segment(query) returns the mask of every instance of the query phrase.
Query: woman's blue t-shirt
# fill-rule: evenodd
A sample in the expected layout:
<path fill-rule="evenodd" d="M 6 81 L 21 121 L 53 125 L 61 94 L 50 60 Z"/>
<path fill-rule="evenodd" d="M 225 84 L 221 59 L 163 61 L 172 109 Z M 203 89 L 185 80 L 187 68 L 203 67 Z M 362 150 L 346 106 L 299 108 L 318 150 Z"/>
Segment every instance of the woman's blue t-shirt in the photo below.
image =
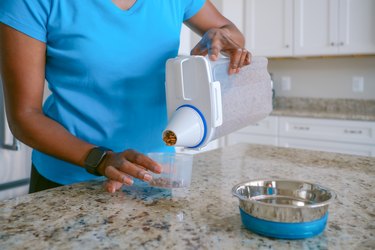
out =
<path fill-rule="evenodd" d="M 167 121 L 165 93 L 165 63 L 167 59 L 175 57 L 178 51 L 180 32 L 183 21 L 195 15 L 203 5 L 206 0 L 137 0 L 129 10 L 121 10 L 110 0 L 0 0 L 0 22 L 47 44 L 45 76 L 52 94 L 47 99 L 43 108 L 46 115 L 59 123 L 74 135 L 90 143 L 120 151 L 131 148 L 144 153 L 155 151 L 168 151 L 173 150 L 165 146 L 160 137 Z M 39 172 L 48 179 L 61 184 L 69 184 L 94 178 L 82 168 L 71 164 L 34 150 L 32 159 Z"/>

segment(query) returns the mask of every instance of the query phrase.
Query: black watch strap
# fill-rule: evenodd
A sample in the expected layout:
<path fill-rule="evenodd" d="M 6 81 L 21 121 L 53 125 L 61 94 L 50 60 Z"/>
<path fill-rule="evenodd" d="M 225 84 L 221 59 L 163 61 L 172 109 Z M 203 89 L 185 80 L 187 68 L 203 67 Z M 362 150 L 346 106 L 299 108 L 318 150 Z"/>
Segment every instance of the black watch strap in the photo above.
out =
<path fill-rule="evenodd" d="M 93 147 L 89 152 L 84 162 L 84 166 L 87 172 L 89 172 L 89 173 L 97 176 L 101 176 L 102 175 L 98 172 L 98 168 L 100 164 L 104 159 L 109 151 L 111 151 L 110 149 L 103 147 Z"/>

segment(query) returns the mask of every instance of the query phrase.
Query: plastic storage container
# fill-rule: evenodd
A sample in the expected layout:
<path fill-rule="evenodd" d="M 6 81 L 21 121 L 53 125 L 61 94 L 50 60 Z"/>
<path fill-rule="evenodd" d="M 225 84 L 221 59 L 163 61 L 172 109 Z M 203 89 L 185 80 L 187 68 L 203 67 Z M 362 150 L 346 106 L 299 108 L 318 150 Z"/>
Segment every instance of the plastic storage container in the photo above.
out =
<path fill-rule="evenodd" d="M 193 155 L 178 153 L 148 153 L 147 156 L 162 165 L 162 173 L 158 174 L 151 172 L 150 173 L 153 179 L 149 183 L 151 186 L 163 188 L 185 188 L 190 186 L 191 180 L 192 169 L 193 161 Z"/>
<path fill-rule="evenodd" d="M 271 79 L 267 69 L 268 59 L 261 57 L 254 57 L 251 64 L 242 68 L 239 74 L 228 75 L 229 58 L 222 58 L 216 61 L 210 61 L 207 57 L 199 56 L 187 56 L 167 60 L 166 75 L 166 87 L 167 107 L 169 122 L 162 136 L 167 145 L 174 146 L 179 146 L 198 149 L 203 147 L 211 141 L 263 119 L 272 111 L 272 94 Z"/>

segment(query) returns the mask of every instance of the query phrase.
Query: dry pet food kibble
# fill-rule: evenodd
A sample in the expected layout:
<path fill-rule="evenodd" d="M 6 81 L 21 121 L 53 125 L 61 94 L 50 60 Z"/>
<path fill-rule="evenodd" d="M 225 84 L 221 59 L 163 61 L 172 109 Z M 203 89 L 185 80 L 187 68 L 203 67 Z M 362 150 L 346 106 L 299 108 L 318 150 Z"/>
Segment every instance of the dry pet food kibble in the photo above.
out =
<path fill-rule="evenodd" d="M 172 146 L 176 144 L 177 140 L 177 138 L 174 132 L 168 130 L 168 131 L 165 132 L 163 137 L 163 141 L 165 142 L 167 146 Z"/>
<path fill-rule="evenodd" d="M 171 188 L 175 188 L 182 187 L 182 183 L 179 181 L 171 181 L 171 180 L 167 178 L 162 178 L 163 177 L 159 178 L 154 178 L 148 183 L 152 186 L 162 187 Z"/>

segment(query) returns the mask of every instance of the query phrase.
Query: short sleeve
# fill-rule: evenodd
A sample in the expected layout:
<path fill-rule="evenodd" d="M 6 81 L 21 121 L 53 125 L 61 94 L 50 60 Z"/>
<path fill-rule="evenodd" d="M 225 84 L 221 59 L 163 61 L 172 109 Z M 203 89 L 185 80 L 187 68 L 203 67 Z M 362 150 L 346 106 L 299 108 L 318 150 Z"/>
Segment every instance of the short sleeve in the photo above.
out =
<path fill-rule="evenodd" d="M 196 14 L 203 6 L 206 1 L 207 0 L 184 0 L 185 4 L 186 4 L 185 9 L 183 21 L 184 19 L 184 21 L 190 18 Z"/>
<path fill-rule="evenodd" d="M 0 0 L 0 22 L 13 28 L 33 38 L 46 43 L 47 39 L 47 26 L 48 18 L 50 10 L 51 0 Z"/>

